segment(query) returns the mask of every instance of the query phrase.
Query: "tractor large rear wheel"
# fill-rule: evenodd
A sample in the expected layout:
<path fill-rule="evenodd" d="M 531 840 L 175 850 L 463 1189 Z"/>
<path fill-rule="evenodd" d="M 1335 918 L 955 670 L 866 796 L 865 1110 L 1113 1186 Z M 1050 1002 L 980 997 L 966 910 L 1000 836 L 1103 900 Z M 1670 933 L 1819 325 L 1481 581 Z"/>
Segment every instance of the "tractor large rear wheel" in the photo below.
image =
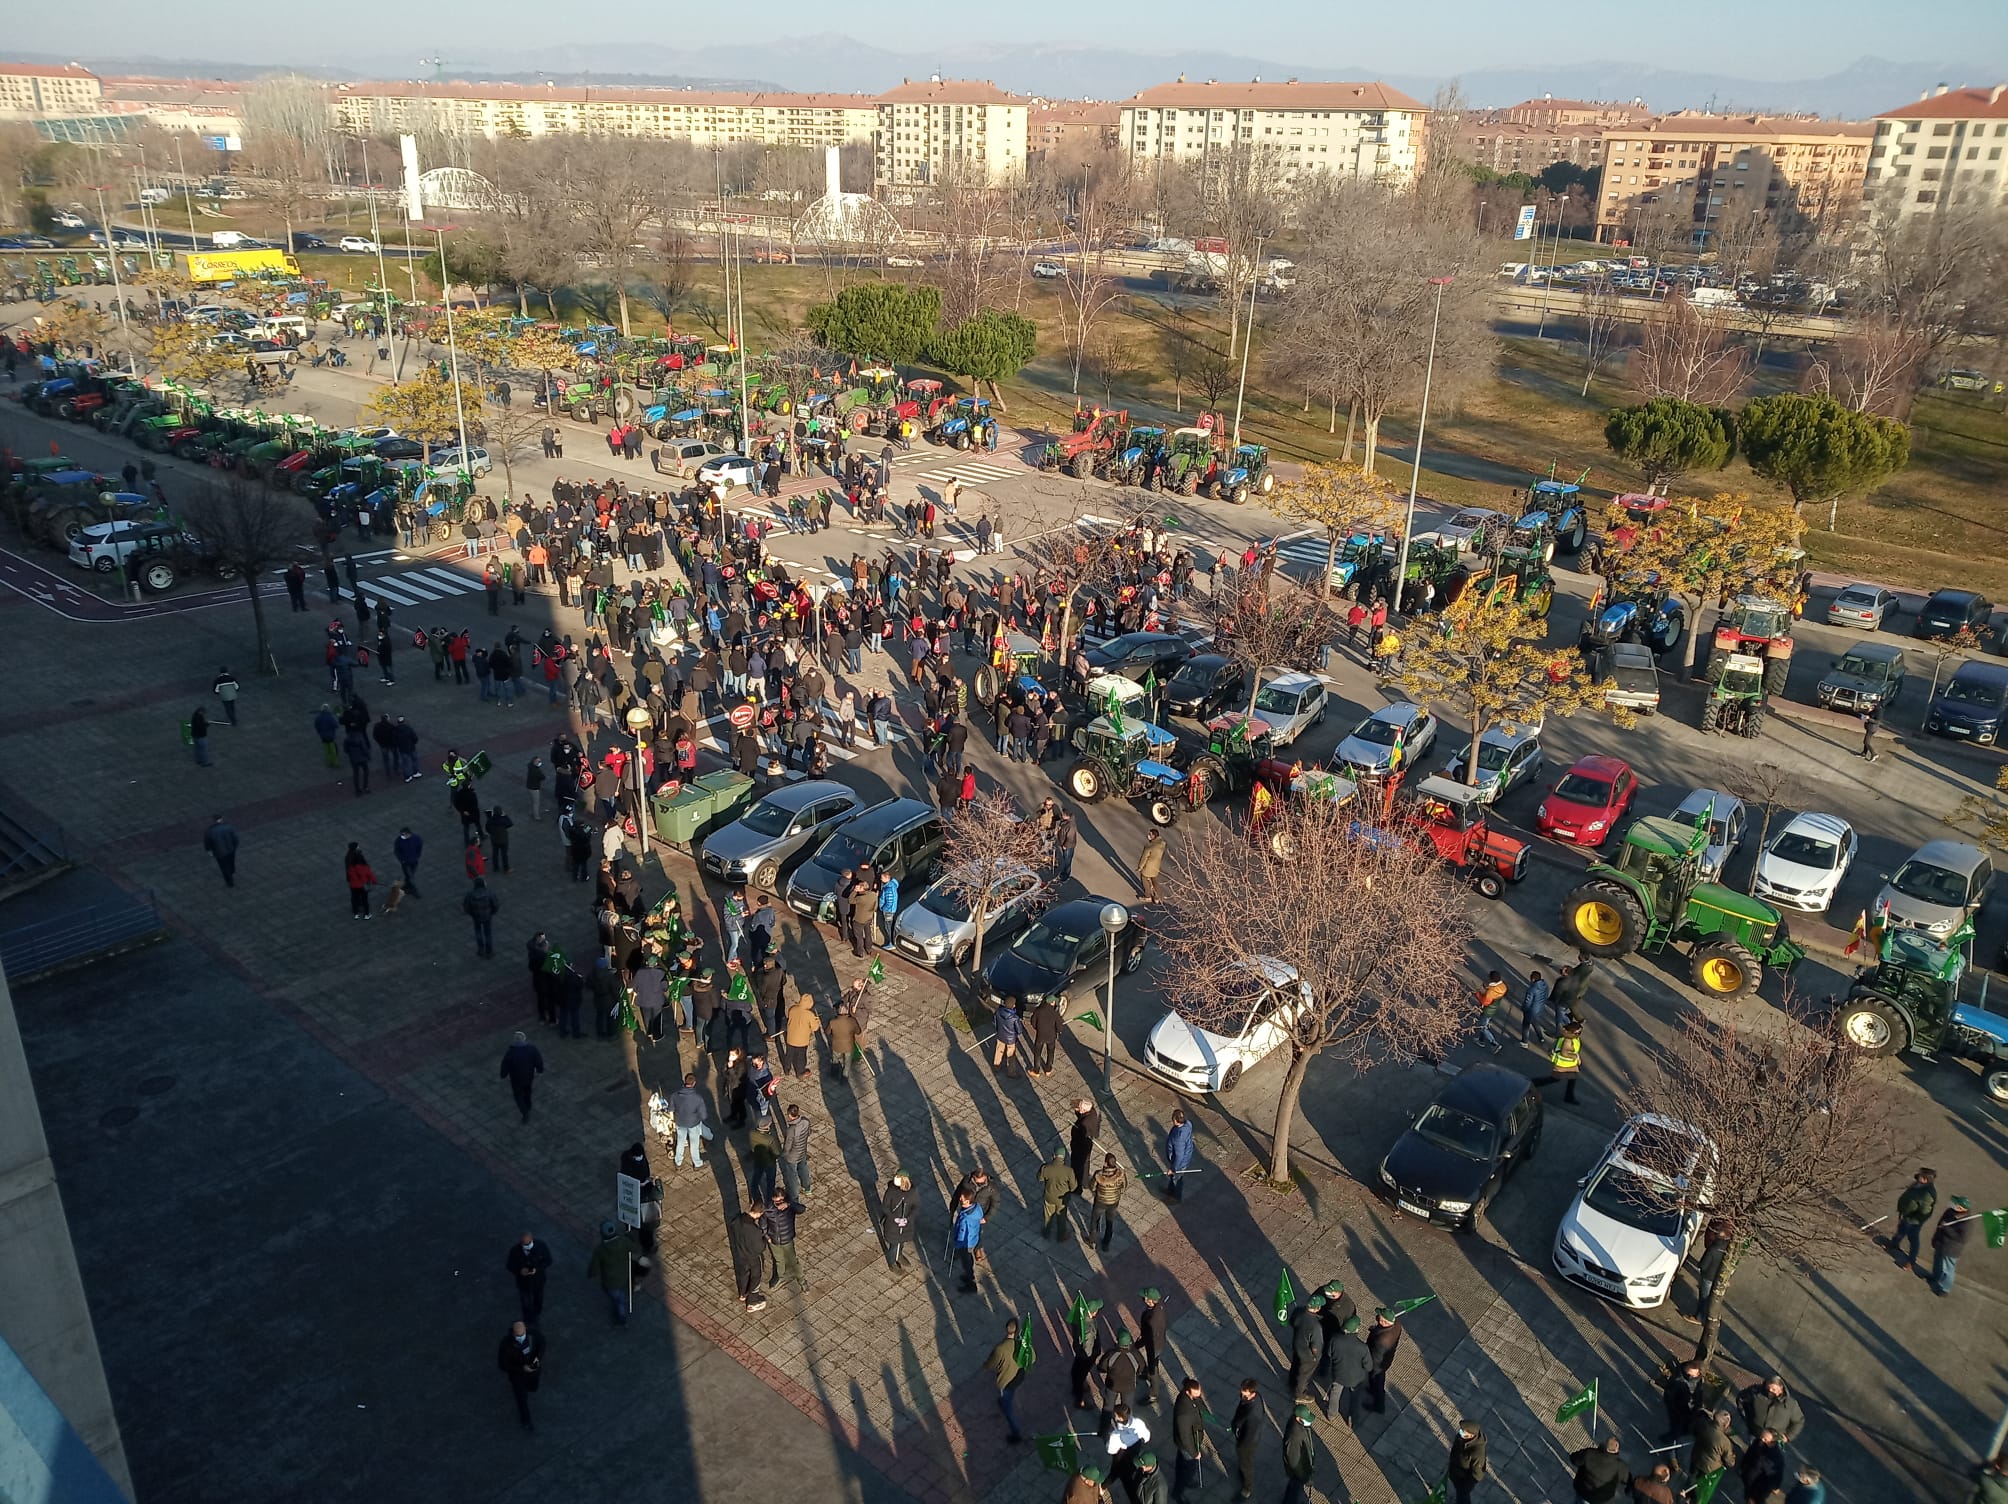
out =
<path fill-rule="evenodd" d="M 1083 761 L 1075 764 L 1068 774 L 1067 785 L 1074 797 L 1084 803 L 1096 803 L 1105 797 L 1108 791 L 1108 781 L 1101 767 L 1092 761 Z"/>
<path fill-rule="evenodd" d="M 1186 785 L 1188 802 L 1195 807 L 1208 803 L 1215 794 L 1227 786 L 1227 772 L 1224 762 L 1209 753 L 1196 758 L 1189 769 Z"/>
<path fill-rule="evenodd" d="M 1646 916 L 1636 897 L 1626 889 L 1612 882 L 1594 881 L 1578 886 L 1564 901 L 1561 918 L 1563 931 L 1587 954 L 1605 958 L 1621 956 L 1636 950 L 1647 932 Z"/>
<path fill-rule="evenodd" d="M 1699 729 L 1705 733 L 1716 731 L 1721 715 L 1721 702 L 1712 697 L 1704 703 L 1701 712 Z"/>
<path fill-rule="evenodd" d="M 978 668 L 974 677 L 974 689 L 978 702 L 988 709 L 996 702 L 1000 691 L 1000 673 L 994 666 L 986 664 Z"/>
<path fill-rule="evenodd" d="M 1764 689 L 1768 695 L 1782 695 L 1785 691 L 1790 668 L 1790 657 L 1767 657 L 1764 662 L 1763 677 Z"/>
<path fill-rule="evenodd" d="M 1075 454 L 1066 461 L 1063 467 L 1070 476 L 1079 479 L 1087 479 L 1092 469 L 1092 460 L 1085 451 Z"/>
<path fill-rule="evenodd" d="M 1200 481 L 1199 470 L 1195 467 L 1180 478 L 1175 488 L 1177 494 L 1184 496 L 1190 496 L 1198 492 Z"/>
<path fill-rule="evenodd" d="M 1754 739 L 1760 735 L 1766 712 L 1766 705 L 1760 701 L 1753 701 L 1748 704 L 1739 729 L 1741 735 L 1746 738 Z"/>
<path fill-rule="evenodd" d="M 1761 966 L 1754 954 L 1738 942 L 1723 938 L 1695 945 L 1689 955 L 1690 982 L 1698 989 L 1714 999 L 1737 1001 L 1755 994 L 1761 977 Z"/>
<path fill-rule="evenodd" d="M 1835 1020 L 1840 1037 L 1858 1052 L 1873 1057 L 1884 1057 L 1898 1053 L 1909 1044 L 1909 1030 L 1899 1012 L 1884 999 L 1871 993 L 1849 998 L 1841 1007 Z"/>
<path fill-rule="evenodd" d="M 2008 1105 L 2008 1066 L 1997 1060 L 1983 1064 L 1981 1078 L 1981 1086 L 1986 1095 L 1997 1105 Z"/>
<path fill-rule="evenodd" d="M 1570 554 L 1577 554 L 1581 552 L 1586 541 L 1587 533 L 1585 516 L 1578 513 L 1570 527 L 1560 535 L 1557 541 L 1562 552 Z"/>
<path fill-rule="evenodd" d="M 1704 670 L 1704 681 L 1711 686 L 1719 684 L 1726 670 L 1730 654 L 1726 649 L 1712 646 Z"/>

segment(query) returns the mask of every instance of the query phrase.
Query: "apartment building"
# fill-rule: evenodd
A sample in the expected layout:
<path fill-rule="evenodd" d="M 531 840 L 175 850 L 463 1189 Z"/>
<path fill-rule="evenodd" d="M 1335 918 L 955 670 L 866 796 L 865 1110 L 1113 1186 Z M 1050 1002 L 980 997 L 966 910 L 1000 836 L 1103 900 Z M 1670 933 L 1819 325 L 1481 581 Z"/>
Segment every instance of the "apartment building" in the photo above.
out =
<path fill-rule="evenodd" d="M 1626 240 L 1641 216 L 1671 216 L 1692 223 L 1694 245 L 1706 245 L 1717 224 L 1761 214 L 1817 220 L 1859 202 L 1875 127 L 1867 122 L 1836 122 L 1808 116 L 1723 116 L 1697 112 L 1683 112 L 1605 130 L 1597 226 L 1600 241 Z"/>
<path fill-rule="evenodd" d="M 1034 101 L 1028 110 L 1027 131 L 1028 160 L 1036 160 L 1051 152 L 1077 157 L 1116 148 L 1121 113 L 1116 105 L 1078 101 Z"/>
<path fill-rule="evenodd" d="M 937 75 L 925 81 L 903 80 L 901 85 L 877 96 L 875 182 L 882 186 L 903 186 L 936 182 L 953 173 L 994 185 L 1024 175 L 1028 143 L 1029 100 L 984 81 L 943 79 Z"/>
<path fill-rule="evenodd" d="M 448 82 L 346 83 L 331 90 L 331 105 L 339 127 L 354 134 L 384 134 L 431 129 L 457 135 L 487 137 L 592 134 L 683 140 L 702 146 L 740 144 L 822 147 L 872 139 L 879 115 L 870 96 L 842 94 L 744 93 L 665 89 L 540 86 Z"/>
<path fill-rule="evenodd" d="M 1465 111 L 1458 120 L 1453 137 L 1459 158 L 1502 174 L 1522 173 L 1534 177 L 1554 163 L 1566 162 L 1585 169 L 1601 167 L 1604 133 L 1609 127 L 1642 125 L 1652 117 L 1642 104 L 1568 100 L 1546 96 L 1501 109 Z"/>
<path fill-rule="evenodd" d="M 245 84 L 239 81 L 106 76 L 102 81 L 106 107 L 142 111 L 148 122 L 164 130 L 217 138 L 241 138 Z"/>
<path fill-rule="evenodd" d="M 99 77 L 74 64 L 58 66 L 18 63 L 0 63 L 0 119 L 31 120 L 99 114 L 102 91 Z"/>
<path fill-rule="evenodd" d="M 1865 180 L 1866 192 L 1880 202 L 1886 198 L 1905 218 L 1954 205 L 1999 205 L 2008 200 L 2008 85 L 1953 89 L 1941 83 L 1935 91 L 1912 104 L 1878 114 Z"/>
<path fill-rule="evenodd" d="M 1138 164 L 1160 161 L 1208 164 L 1243 146 L 1273 151 L 1285 179 L 1303 172 L 1327 172 L 1350 178 L 1413 182 L 1423 162 L 1425 105 L 1379 82 L 1286 81 L 1279 83 L 1191 82 L 1181 79 L 1148 89 L 1121 104 L 1117 143 Z"/>

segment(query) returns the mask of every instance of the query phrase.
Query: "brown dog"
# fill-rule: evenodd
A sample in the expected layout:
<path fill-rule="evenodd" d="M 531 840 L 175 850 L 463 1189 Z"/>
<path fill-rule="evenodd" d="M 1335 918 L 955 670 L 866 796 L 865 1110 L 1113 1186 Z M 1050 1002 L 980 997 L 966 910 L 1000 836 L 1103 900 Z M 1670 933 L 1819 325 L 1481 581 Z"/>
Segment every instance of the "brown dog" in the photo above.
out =
<path fill-rule="evenodd" d="M 394 914 L 403 902 L 406 890 L 404 882 L 400 879 L 392 882 L 381 911 L 387 917 Z"/>

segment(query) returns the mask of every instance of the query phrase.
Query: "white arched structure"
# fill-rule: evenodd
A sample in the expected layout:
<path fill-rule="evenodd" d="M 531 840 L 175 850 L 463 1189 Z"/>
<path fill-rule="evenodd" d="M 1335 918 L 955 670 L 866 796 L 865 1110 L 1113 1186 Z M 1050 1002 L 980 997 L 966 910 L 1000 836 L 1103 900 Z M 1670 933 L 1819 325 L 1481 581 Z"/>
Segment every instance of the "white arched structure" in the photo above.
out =
<path fill-rule="evenodd" d="M 458 167 L 445 167 L 425 171 L 419 178 L 420 195 L 425 208 L 467 212 L 493 208 L 497 193 L 492 184 L 483 176 L 469 169 Z"/>
<path fill-rule="evenodd" d="M 806 209 L 794 228 L 796 243 L 858 250 L 888 244 L 898 238 L 899 225 L 888 209 L 868 194 L 842 192 L 840 185 L 838 149 L 834 146 L 826 148 L 826 192 Z"/>

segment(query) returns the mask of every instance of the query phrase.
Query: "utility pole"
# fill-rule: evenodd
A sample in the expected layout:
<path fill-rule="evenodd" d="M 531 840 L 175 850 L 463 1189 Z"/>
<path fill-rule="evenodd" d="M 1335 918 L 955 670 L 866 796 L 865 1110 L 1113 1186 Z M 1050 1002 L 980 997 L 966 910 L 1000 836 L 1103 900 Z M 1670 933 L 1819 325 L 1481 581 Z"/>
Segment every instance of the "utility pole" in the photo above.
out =
<path fill-rule="evenodd" d="M 1254 325 L 1256 296 L 1259 280 L 1260 256 L 1262 239 L 1259 235 L 1255 241 L 1254 259 L 1251 263 L 1251 279 L 1248 319 L 1242 343 L 1241 362 L 1231 443 L 1236 448 L 1240 446 L 1241 423 L 1248 365 Z"/>
<path fill-rule="evenodd" d="M 1408 496 L 1403 536 L 1395 574 L 1393 608 L 1398 612 L 1400 608 L 1415 514 L 1423 440 L 1425 433 L 1443 291 L 1454 280 L 1450 275 L 1428 279 L 1437 290 L 1432 322 L 1431 337 L 1413 458 L 1411 484 Z"/>

